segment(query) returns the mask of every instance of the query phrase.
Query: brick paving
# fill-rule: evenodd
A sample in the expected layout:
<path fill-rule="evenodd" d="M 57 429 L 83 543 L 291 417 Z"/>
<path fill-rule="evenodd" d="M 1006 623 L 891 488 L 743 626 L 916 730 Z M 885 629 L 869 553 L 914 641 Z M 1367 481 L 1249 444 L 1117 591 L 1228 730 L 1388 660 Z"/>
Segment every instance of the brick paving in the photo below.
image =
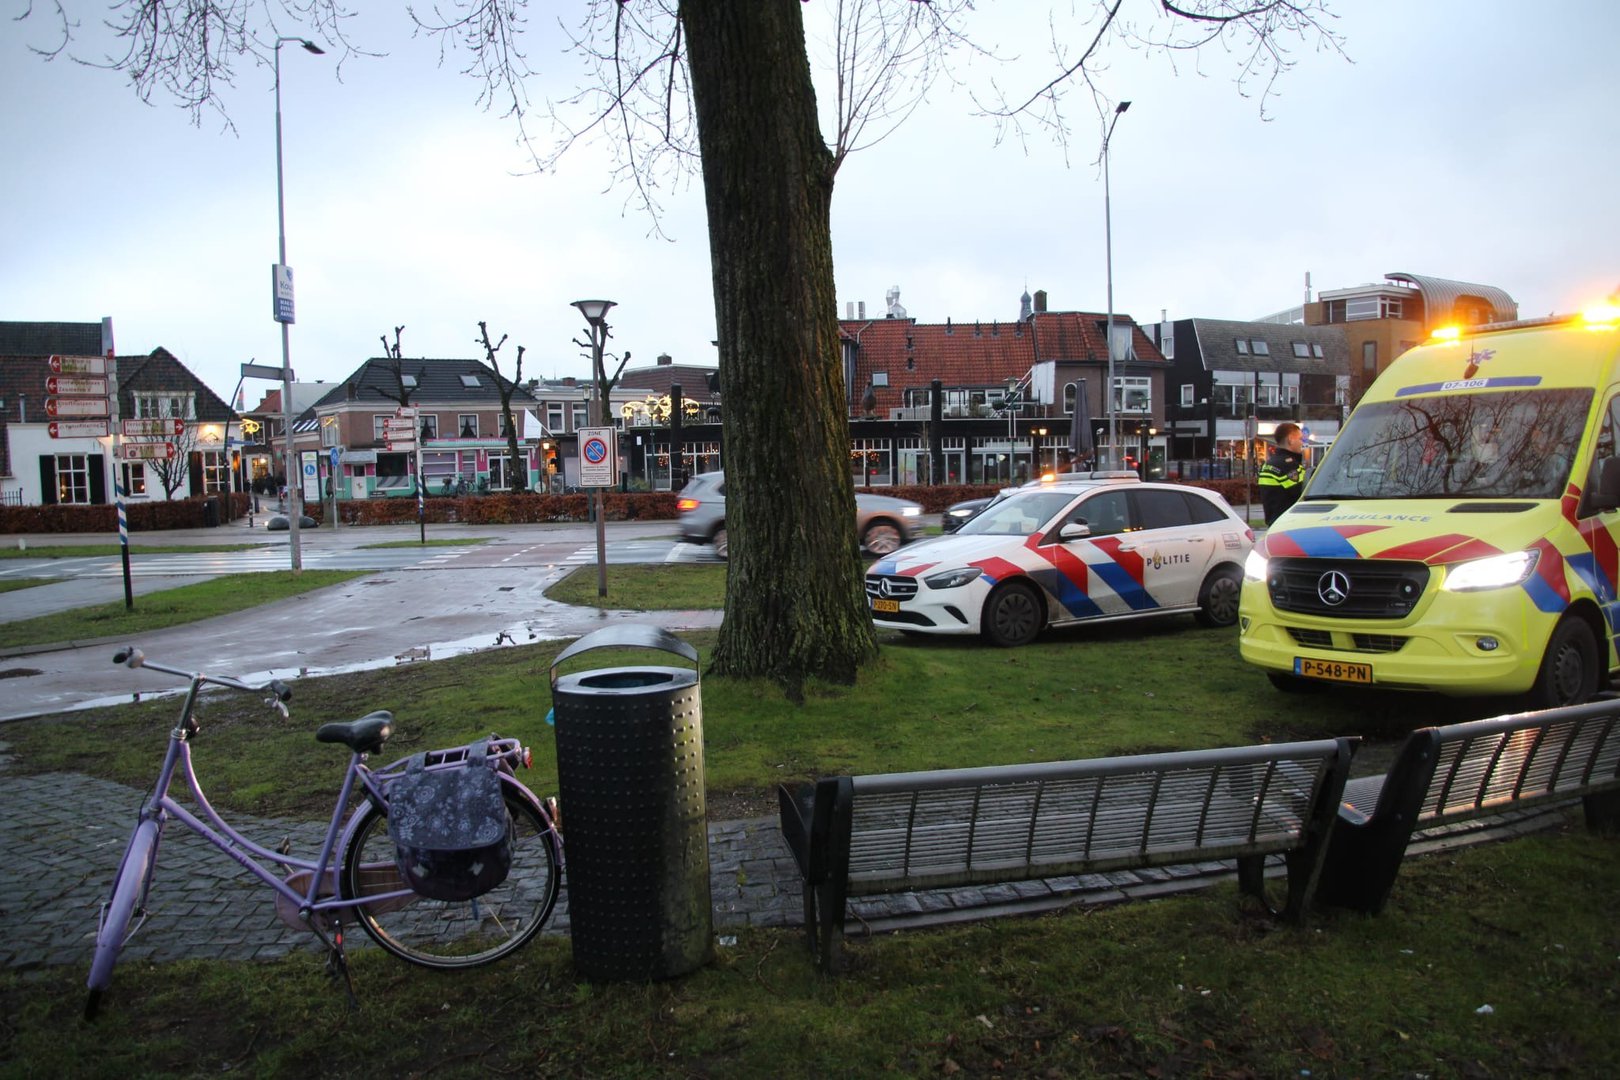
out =
<path fill-rule="evenodd" d="M 89 964 L 99 906 L 110 884 L 144 793 L 109 781 L 71 774 L 12 775 L 5 745 L 0 742 L 0 850 L 7 852 L 7 872 L 0 880 L 0 965 L 16 969 Z M 164 834 L 150 904 L 152 914 L 126 947 L 120 960 L 159 963 L 190 957 L 275 958 L 299 950 L 319 951 L 314 936 L 281 923 L 270 893 L 235 862 L 176 822 Z M 850 936 L 1158 897 L 1235 879 L 1231 862 L 1210 862 L 1191 866 L 1061 877 L 1045 880 L 852 899 L 848 929 Z M 802 925 L 802 894 L 795 865 L 772 817 L 711 823 L 708 830 L 714 929 L 720 935 L 740 928 Z M 1410 851 L 1416 855 L 1550 827 L 1568 811 L 1558 808 L 1501 815 L 1485 824 L 1467 823 L 1419 833 Z M 287 836 L 297 852 L 317 851 L 324 824 L 229 815 L 232 823 L 251 839 L 272 848 Z M 566 880 L 547 934 L 565 934 L 569 925 Z M 353 947 L 372 947 L 362 933 L 348 937 Z"/>

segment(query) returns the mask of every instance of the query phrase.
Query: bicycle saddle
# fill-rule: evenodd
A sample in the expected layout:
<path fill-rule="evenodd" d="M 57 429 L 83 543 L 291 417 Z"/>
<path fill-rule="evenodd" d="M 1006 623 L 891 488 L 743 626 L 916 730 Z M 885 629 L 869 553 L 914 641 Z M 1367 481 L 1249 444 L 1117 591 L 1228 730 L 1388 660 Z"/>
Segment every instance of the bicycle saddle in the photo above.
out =
<path fill-rule="evenodd" d="M 393 714 L 386 710 L 378 710 L 354 721 L 328 723 L 321 726 L 314 735 L 317 741 L 325 743 L 342 743 L 357 753 L 372 753 L 380 750 L 392 732 Z"/>

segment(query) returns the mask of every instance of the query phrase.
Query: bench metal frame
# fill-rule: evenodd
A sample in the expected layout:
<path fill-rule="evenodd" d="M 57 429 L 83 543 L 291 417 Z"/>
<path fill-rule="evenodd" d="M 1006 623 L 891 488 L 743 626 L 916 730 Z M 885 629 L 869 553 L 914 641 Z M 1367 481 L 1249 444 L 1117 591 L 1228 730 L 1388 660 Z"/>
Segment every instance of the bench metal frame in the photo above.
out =
<path fill-rule="evenodd" d="M 1620 701 L 1606 701 L 1417 730 L 1404 742 L 1387 774 L 1353 780 L 1346 786 L 1317 897 L 1320 902 L 1375 914 L 1384 907 L 1414 830 L 1461 821 L 1558 800 L 1582 798 L 1589 828 L 1612 831 L 1620 826 Z"/>
<path fill-rule="evenodd" d="M 811 950 L 828 971 L 837 967 L 849 897 L 1033 879 L 1235 858 L 1242 892 L 1264 897 L 1264 858 L 1285 855 L 1288 894 L 1280 915 L 1292 921 L 1302 921 L 1316 885 L 1356 739 L 1332 740 L 1009 766 L 825 778 L 797 789 L 779 788 L 782 832 L 804 879 L 804 921 Z"/>

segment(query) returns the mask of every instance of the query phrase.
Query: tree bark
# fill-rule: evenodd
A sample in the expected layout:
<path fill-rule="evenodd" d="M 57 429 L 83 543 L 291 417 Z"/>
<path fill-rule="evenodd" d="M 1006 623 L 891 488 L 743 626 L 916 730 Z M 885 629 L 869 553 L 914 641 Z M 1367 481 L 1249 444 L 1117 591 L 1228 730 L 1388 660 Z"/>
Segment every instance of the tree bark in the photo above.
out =
<path fill-rule="evenodd" d="M 788 0 L 681 0 L 680 13 L 686 36 L 705 187 L 725 412 L 727 530 L 730 548 L 725 615 L 711 669 L 735 677 L 771 677 L 796 694 L 807 676 L 849 684 L 877 649 L 862 590 L 862 566 L 853 530 L 854 500 L 831 249 L 830 208 L 835 162 L 820 133 L 799 3 Z"/>

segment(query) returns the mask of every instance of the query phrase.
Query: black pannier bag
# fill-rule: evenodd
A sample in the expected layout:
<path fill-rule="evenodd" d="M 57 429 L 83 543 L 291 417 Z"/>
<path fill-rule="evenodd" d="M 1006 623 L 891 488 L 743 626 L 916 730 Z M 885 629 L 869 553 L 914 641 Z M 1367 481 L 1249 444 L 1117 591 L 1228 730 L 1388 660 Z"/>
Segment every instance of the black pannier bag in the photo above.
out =
<path fill-rule="evenodd" d="M 458 765 L 427 770 L 427 753 L 411 757 L 406 772 L 387 788 L 389 833 L 396 846 L 396 865 L 409 886 L 417 893 L 437 900 L 468 901 L 500 885 L 509 873 L 512 851 L 512 823 L 503 799 L 500 778 L 487 762 L 488 742 L 472 744 L 464 761 Z"/>

